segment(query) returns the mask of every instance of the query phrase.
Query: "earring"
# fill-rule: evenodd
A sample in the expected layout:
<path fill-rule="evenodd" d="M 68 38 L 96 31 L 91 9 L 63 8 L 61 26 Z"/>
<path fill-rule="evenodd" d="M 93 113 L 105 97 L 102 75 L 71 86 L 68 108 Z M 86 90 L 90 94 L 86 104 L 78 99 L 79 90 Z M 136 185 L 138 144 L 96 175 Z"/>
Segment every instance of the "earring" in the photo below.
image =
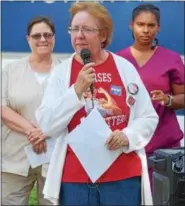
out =
<path fill-rule="evenodd" d="M 102 40 L 101 42 L 101 48 L 105 47 L 104 46 L 104 42 Z"/>
<path fill-rule="evenodd" d="M 154 50 L 158 44 L 158 39 L 156 37 L 152 43 L 151 49 Z"/>

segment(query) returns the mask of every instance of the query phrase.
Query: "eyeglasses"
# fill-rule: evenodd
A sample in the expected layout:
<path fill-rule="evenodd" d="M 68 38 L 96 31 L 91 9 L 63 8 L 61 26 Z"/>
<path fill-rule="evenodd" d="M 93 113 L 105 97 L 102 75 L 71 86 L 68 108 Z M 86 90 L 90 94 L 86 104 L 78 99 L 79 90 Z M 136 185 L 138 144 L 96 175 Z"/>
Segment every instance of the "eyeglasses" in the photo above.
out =
<path fill-rule="evenodd" d="M 101 30 L 97 28 L 83 27 L 81 28 L 77 27 L 68 27 L 68 33 L 71 34 L 76 34 L 80 31 L 84 33 L 82 34 L 85 34 L 89 35 L 94 33 Z"/>
<path fill-rule="evenodd" d="M 54 35 L 53 33 L 46 32 L 44 33 L 38 33 L 32 34 L 30 35 L 32 39 L 33 38 L 35 40 L 40 40 L 43 36 L 45 40 L 47 40 L 51 39 Z"/>

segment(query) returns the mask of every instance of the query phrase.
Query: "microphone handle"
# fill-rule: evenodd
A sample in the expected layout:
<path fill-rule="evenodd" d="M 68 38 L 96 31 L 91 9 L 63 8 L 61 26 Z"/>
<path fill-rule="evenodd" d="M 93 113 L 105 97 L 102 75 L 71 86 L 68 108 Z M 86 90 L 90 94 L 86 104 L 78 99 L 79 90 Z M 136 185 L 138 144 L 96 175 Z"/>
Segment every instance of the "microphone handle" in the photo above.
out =
<path fill-rule="evenodd" d="M 84 64 L 87 64 L 91 62 L 90 58 L 87 58 L 83 59 Z M 92 84 L 90 86 L 90 90 L 93 97 L 94 91 L 94 85 Z"/>

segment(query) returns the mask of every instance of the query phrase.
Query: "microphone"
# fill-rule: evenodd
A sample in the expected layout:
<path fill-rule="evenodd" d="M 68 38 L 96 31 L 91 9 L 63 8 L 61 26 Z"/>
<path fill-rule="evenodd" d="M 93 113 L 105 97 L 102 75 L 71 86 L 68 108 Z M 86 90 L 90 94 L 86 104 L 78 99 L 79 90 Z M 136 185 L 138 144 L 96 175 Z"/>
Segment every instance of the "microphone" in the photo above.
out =
<path fill-rule="evenodd" d="M 83 61 L 84 65 L 89 63 L 92 61 L 90 59 L 91 55 L 91 51 L 90 53 L 89 49 L 85 48 L 86 49 L 82 49 L 80 55 Z M 94 88 L 93 84 L 90 85 L 90 90 L 93 97 L 94 92 Z"/>

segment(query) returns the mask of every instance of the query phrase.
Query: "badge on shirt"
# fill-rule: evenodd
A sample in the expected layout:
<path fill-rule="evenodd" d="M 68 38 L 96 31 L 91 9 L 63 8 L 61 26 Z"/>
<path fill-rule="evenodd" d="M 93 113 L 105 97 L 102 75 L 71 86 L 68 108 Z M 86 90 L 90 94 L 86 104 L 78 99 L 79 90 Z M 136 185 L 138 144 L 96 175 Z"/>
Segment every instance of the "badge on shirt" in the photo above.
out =
<path fill-rule="evenodd" d="M 139 88 L 137 84 L 135 83 L 129 83 L 127 87 L 128 92 L 133 95 L 134 95 L 138 94 L 139 90 Z"/>
<path fill-rule="evenodd" d="M 133 106 L 134 105 L 136 101 L 132 95 L 129 96 L 127 101 L 130 106 Z"/>
<path fill-rule="evenodd" d="M 119 86 L 111 85 L 110 93 L 114 95 L 121 96 L 122 94 L 122 88 Z"/>

